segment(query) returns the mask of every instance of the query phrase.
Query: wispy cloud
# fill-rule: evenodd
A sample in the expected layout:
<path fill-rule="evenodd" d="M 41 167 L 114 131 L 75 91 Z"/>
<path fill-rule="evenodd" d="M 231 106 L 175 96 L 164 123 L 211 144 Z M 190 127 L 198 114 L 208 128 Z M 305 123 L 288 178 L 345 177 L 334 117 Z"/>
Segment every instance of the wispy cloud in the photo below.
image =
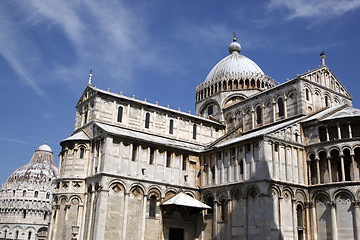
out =
<path fill-rule="evenodd" d="M 22 40 L 24 37 L 17 29 L 15 25 L 8 19 L 10 19 L 5 10 L 0 6 L 0 55 L 3 57 L 18 76 L 21 79 L 31 86 L 38 95 L 47 100 L 47 97 L 38 85 L 35 79 L 24 62 L 23 57 L 20 46 L 22 45 Z"/>
<path fill-rule="evenodd" d="M 296 0 L 292 1 L 284 0 L 272 0 L 268 6 L 269 10 L 274 10 L 284 8 L 288 10 L 286 14 L 287 18 L 291 19 L 303 17 L 304 18 L 318 18 L 316 19 L 330 18 L 336 16 L 340 16 L 345 14 L 350 11 L 360 8 L 360 0 L 319 0 L 315 1 L 311 0 Z"/>
<path fill-rule="evenodd" d="M 73 88 L 75 84 L 86 83 L 86 78 L 83 74 L 91 68 L 94 69 L 94 81 L 99 68 L 107 82 L 113 82 L 121 86 L 131 87 L 134 82 L 133 77 L 137 70 L 147 68 L 159 69 L 159 66 L 165 66 L 160 69 L 175 70 L 168 58 L 161 60 L 159 52 L 164 52 L 163 47 L 154 39 L 146 26 L 152 21 L 143 9 L 127 6 L 122 1 L 64 1 L 56 0 L 52 1 L 30 0 L 25 2 L 16 1 L 10 6 L 19 12 L 22 17 L 13 23 L 6 21 L 0 22 L 1 29 L 0 44 L 6 44 L 14 39 L 25 39 L 14 47 L 0 46 L 1 50 L 0 54 L 6 59 L 20 78 L 28 82 L 38 94 L 44 96 L 40 88 L 41 84 L 50 84 L 54 82 L 64 82 Z M 52 55 L 49 62 L 48 52 L 31 35 L 32 31 L 40 32 L 42 37 L 41 41 L 51 46 Z M 32 63 L 37 71 L 35 79 L 21 60 L 20 56 Z M 25 46 L 30 44 L 33 50 L 41 53 L 36 58 L 36 62 L 30 60 L 29 49 Z M 58 59 L 52 56 L 60 56 L 65 54 L 71 54 L 70 60 Z M 62 39 L 60 44 L 55 41 L 60 41 L 56 36 Z M 5 17 L 1 14 L 0 20 Z M 53 47 L 58 44 L 58 48 Z"/>
<path fill-rule="evenodd" d="M 30 143 L 17 139 L 10 138 L 4 137 L 0 137 L 0 140 L 8 142 L 17 143 L 26 145 L 30 145 Z"/>

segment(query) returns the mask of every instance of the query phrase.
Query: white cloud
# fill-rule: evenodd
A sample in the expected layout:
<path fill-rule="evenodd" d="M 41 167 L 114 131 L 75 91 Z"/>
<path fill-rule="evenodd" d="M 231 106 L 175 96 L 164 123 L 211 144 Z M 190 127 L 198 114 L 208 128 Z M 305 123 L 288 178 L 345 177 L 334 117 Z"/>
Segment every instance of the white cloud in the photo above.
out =
<path fill-rule="evenodd" d="M 9 142 L 21 144 L 30 145 L 30 143 L 17 139 L 10 138 L 4 137 L 0 137 L 0 140 Z"/>
<path fill-rule="evenodd" d="M 300 17 L 309 18 L 316 18 L 320 19 L 343 15 L 350 11 L 354 10 L 360 7 L 360 0 L 315 0 L 317 1 L 311 0 L 296 0 L 292 1 L 286 0 L 272 0 L 268 6 L 269 10 L 273 10 L 281 8 L 285 8 L 289 10 L 287 18 L 291 19 Z"/>
<path fill-rule="evenodd" d="M 18 76 L 19 78 L 23 80 L 31 86 L 38 95 L 47 100 L 49 100 L 39 86 L 26 65 L 23 60 L 23 55 L 20 47 L 22 44 L 24 37 L 17 29 L 15 25 L 11 22 L 10 18 L 4 9 L 0 8 L 0 55 L 3 57 Z"/>

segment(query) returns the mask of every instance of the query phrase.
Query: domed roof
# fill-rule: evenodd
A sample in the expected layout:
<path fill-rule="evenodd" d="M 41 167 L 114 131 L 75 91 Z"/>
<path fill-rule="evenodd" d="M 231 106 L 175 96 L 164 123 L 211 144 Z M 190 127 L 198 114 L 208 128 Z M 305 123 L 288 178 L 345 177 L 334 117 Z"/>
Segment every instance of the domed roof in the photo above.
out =
<path fill-rule="evenodd" d="M 234 41 L 229 45 L 229 49 L 230 55 L 226 57 L 214 66 L 206 78 L 205 82 L 220 78 L 226 78 L 230 79 L 238 77 L 242 75 L 264 75 L 264 73 L 258 65 L 253 61 L 240 53 L 241 49 L 240 43 L 236 42 L 236 38 L 234 38 Z"/>
<path fill-rule="evenodd" d="M 52 150 L 46 143 L 40 146 L 39 147 L 37 150 L 40 151 L 45 151 L 52 152 Z"/>
<path fill-rule="evenodd" d="M 52 184 L 58 174 L 58 170 L 55 165 L 52 151 L 50 147 L 46 144 L 40 146 L 35 152 L 32 157 L 29 163 L 19 168 L 10 175 L 6 182 L 8 184 L 26 184 L 30 183 L 35 184 L 41 183 L 42 184 Z"/>

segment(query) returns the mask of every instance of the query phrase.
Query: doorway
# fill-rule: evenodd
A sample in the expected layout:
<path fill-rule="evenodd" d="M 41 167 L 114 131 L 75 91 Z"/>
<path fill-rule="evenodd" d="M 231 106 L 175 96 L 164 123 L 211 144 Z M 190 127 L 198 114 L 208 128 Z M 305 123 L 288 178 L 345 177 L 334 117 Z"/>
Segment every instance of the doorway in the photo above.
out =
<path fill-rule="evenodd" d="M 184 240 L 184 229 L 174 228 L 170 228 L 169 235 L 169 240 Z"/>

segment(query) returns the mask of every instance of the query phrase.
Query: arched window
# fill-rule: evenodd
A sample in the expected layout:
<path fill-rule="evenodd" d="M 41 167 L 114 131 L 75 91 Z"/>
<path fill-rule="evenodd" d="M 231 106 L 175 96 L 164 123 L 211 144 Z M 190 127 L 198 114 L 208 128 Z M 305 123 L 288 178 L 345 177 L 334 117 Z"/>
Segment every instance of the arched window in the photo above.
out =
<path fill-rule="evenodd" d="M 120 107 L 119 105 L 118 110 L 117 122 L 122 122 L 123 111 L 123 107 L 121 105 Z"/>
<path fill-rule="evenodd" d="M 155 195 L 152 195 L 150 198 L 149 214 L 149 217 L 155 218 L 156 214 L 156 201 L 157 199 Z"/>
<path fill-rule="evenodd" d="M 197 134 L 196 129 L 197 131 L 197 125 L 195 124 L 193 124 L 193 139 L 196 140 L 196 136 Z"/>
<path fill-rule="evenodd" d="M 13 196 L 15 196 L 16 191 L 14 189 L 13 192 Z"/>
<path fill-rule="evenodd" d="M 261 124 L 262 122 L 262 110 L 260 106 L 257 106 L 256 111 L 256 122 L 257 124 Z"/>
<path fill-rule="evenodd" d="M 283 117 L 284 115 L 284 103 L 282 98 L 279 98 L 278 101 L 278 107 L 279 113 L 279 117 Z"/>
<path fill-rule="evenodd" d="M 49 199 L 50 197 L 50 193 L 47 193 L 46 195 L 46 199 Z"/>
<path fill-rule="evenodd" d="M 38 191 L 35 191 L 34 196 L 36 199 L 38 196 Z"/>
<path fill-rule="evenodd" d="M 173 134 L 173 127 L 174 121 L 171 119 L 169 123 L 169 134 Z"/>
<path fill-rule="evenodd" d="M 32 240 L 31 239 L 32 232 L 30 230 L 28 233 L 28 240 Z"/>
<path fill-rule="evenodd" d="M 23 197 L 26 197 L 26 190 L 24 190 L 23 193 Z"/>
<path fill-rule="evenodd" d="M 149 129 L 150 123 L 150 113 L 146 113 L 145 120 L 145 128 Z"/>
<path fill-rule="evenodd" d="M 328 96 L 325 96 L 325 106 L 328 107 L 329 105 L 329 101 Z"/>
<path fill-rule="evenodd" d="M 46 211 L 45 210 L 44 217 L 44 219 L 45 221 L 48 215 L 48 212 Z"/>
<path fill-rule="evenodd" d="M 309 90 L 308 89 L 304 90 L 306 91 L 306 100 L 309 101 L 310 99 L 309 94 Z"/>
<path fill-rule="evenodd" d="M 82 159 L 84 158 L 84 154 L 85 150 L 84 148 L 80 148 L 80 154 L 79 158 Z"/>
<path fill-rule="evenodd" d="M 16 231 L 15 238 L 16 239 L 18 239 L 19 233 L 19 231 Z"/>

